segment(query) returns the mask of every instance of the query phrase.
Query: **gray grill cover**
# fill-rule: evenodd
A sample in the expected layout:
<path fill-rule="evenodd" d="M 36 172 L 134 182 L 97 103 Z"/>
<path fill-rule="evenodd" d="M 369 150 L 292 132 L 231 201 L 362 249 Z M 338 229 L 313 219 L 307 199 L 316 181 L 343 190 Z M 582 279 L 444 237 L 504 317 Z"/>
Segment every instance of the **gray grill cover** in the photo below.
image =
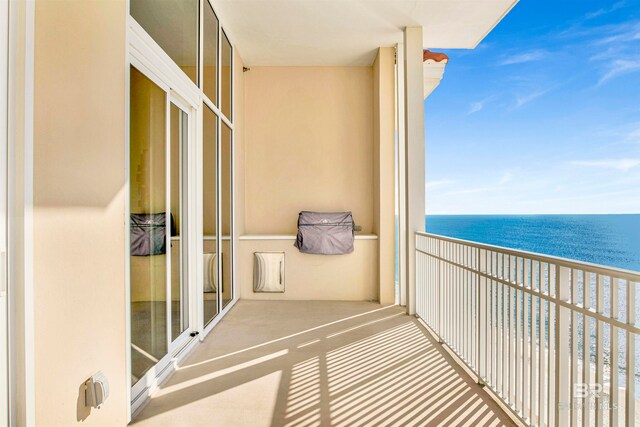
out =
<path fill-rule="evenodd" d="M 134 213 L 130 215 L 131 238 L 131 256 L 148 256 L 166 254 L 166 213 L 161 213 L 147 214 L 136 214 Z M 176 235 L 175 227 L 172 216 L 170 217 L 171 225 L 171 235 Z"/>
<path fill-rule="evenodd" d="M 301 252 L 311 254 L 336 255 L 352 253 L 354 250 L 354 223 L 351 212 L 340 212 L 328 213 L 304 211 L 299 213 L 298 224 L 298 232 L 295 245 Z"/>

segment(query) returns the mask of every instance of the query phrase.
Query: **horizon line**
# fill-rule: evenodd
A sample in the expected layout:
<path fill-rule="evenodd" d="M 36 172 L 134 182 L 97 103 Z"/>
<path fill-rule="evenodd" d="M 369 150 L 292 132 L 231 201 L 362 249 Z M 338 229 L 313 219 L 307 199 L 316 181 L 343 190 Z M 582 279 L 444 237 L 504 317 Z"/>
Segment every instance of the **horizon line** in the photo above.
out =
<path fill-rule="evenodd" d="M 535 216 L 554 215 L 558 216 L 563 215 L 563 216 L 588 215 L 598 215 L 602 216 L 607 215 L 640 215 L 640 212 L 636 213 L 425 213 L 426 216 Z"/>

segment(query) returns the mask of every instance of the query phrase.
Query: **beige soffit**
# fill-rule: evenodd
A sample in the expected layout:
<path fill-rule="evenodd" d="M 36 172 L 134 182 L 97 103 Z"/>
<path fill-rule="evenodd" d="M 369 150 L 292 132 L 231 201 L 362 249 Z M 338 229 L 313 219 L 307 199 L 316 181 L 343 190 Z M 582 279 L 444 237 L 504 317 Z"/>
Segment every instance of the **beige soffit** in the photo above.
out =
<path fill-rule="evenodd" d="M 410 26 L 423 26 L 423 47 L 440 49 L 451 48 L 474 48 L 519 0 L 212 0 L 213 5 L 230 37 L 239 49 L 247 66 L 346 66 L 369 65 L 373 62 L 377 47 L 392 46 L 401 41 L 404 28 Z"/>

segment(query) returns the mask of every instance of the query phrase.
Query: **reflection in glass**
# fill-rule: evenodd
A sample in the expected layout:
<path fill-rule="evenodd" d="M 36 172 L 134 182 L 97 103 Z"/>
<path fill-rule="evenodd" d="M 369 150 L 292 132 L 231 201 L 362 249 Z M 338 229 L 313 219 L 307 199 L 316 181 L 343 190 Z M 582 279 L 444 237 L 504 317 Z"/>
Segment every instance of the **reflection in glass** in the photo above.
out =
<path fill-rule="evenodd" d="M 219 22 L 208 1 L 204 0 L 203 31 L 203 90 L 206 96 L 216 105 L 218 105 L 217 95 L 218 89 L 217 73 L 218 55 L 218 30 Z"/>
<path fill-rule="evenodd" d="M 232 130 L 224 123 L 221 130 L 221 227 L 221 231 L 222 239 L 221 243 L 222 279 L 222 302 L 224 308 L 232 298 L 233 282 L 232 266 L 233 264 L 232 241 L 232 178 Z"/>
<path fill-rule="evenodd" d="M 217 181 L 217 116 L 206 106 L 204 112 L 203 145 L 203 247 L 203 281 L 204 325 L 208 324 L 218 312 L 218 285 L 217 228 L 216 220 L 217 204 L 217 191 L 216 187 Z"/>
<path fill-rule="evenodd" d="M 130 14 L 185 73 L 194 83 L 198 85 L 198 59 L 199 17 L 198 11 L 199 7 L 199 0 L 130 0 Z"/>
<path fill-rule="evenodd" d="M 170 107 L 171 122 L 170 127 L 170 149 L 171 205 L 170 205 L 174 231 L 171 237 L 171 305 L 172 309 L 171 320 L 171 338 L 173 342 L 189 327 L 189 311 L 188 282 L 185 276 L 187 261 L 187 248 L 185 236 L 185 222 L 187 217 L 185 200 L 184 198 L 187 193 L 187 167 L 186 158 L 188 139 L 188 117 L 186 113 L 172 103 Z"/>
<path fill-rule="evenodd" d="M 132 66 L 130 72 L 130 188 L 131 232 L 130 282 L 131 318 L 131 359 L 132 385 L 136 382 L 167 353 L 167 267 L 166 244 L 167 240 L 166 161 L 166 93 Z"/>
<path fill-rule="evenodd" d="M 232 105 L 231 101 L 232 81 L 232 49 L 229 41 L 226 35 L 222 32 L 222 47 L 221 86 L 221 94 L 222 98 L 221 103 L 221 109 L 223 114 L 230 120 L 232 120 Z"/>

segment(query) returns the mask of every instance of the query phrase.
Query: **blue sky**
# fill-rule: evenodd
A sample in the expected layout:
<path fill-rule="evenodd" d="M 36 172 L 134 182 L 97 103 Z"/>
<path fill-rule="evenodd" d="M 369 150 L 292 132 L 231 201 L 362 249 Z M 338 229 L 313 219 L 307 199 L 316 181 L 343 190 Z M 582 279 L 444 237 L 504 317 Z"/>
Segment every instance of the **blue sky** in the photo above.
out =
<path fill-rule="evenodd" d="M 425 102 L 427 190 L 427 214 L 640 213 L 640 0 L 573 1 L 521 0 L 475 50 L 443 50 L 451 57 L 441 84 Z"/>

